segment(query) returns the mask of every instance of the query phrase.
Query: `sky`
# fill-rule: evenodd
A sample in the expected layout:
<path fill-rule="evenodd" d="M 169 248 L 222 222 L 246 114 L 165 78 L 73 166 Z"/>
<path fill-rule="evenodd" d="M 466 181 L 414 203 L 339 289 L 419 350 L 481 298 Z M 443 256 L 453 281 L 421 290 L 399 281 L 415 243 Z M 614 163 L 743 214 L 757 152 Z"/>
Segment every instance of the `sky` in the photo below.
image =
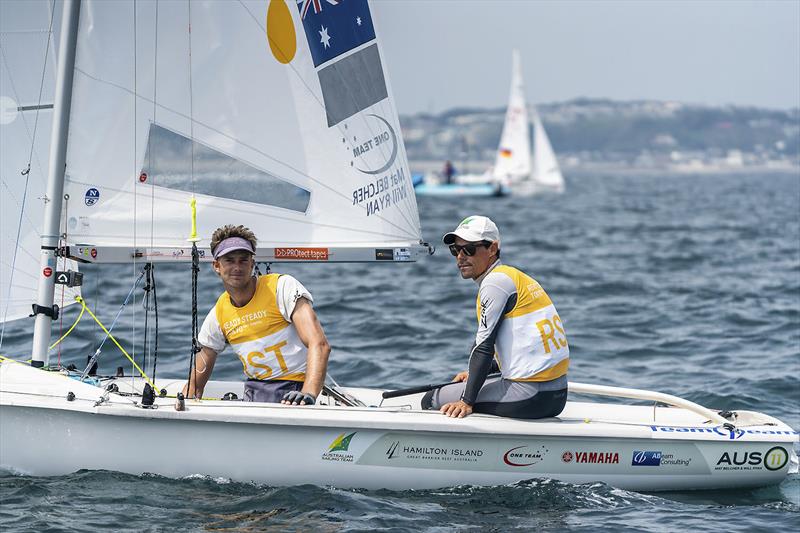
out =
<path fill-rule="evenodd" d="M 610 1 L 478 0 L 372 0 L 372 7 L 398 109 L 401 113 L 438 112 L 455 107 L 505 107 L 508 98 L 512 48 L 520 49 L 527 97 L 531 103 L 553 103 L 583 97 L 623 100 L 640 99 L 667 100 L 687 103 L 721 105 L 731 104 L 781 109 L 800 107 L 800 0 L 757 1 L 737 0 Z"/>

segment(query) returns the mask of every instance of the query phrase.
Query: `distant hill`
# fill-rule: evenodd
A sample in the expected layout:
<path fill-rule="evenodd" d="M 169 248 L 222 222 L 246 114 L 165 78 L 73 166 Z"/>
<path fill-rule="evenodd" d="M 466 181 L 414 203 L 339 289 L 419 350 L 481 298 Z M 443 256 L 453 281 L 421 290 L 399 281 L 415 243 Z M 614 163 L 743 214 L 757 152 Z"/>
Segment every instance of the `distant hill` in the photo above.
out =
<path fill-rule="evenodd" d="M 565 167 L 591 163 L 609 162 L 646 167 L 662 167 L 671 165 L 720 166 L 736 167 L 757 165 L 791 169 L 800 165 L 800 109 L 777 110 L 732 106 L 708 106 L 656 101 L 620 101 L 582 98 L 561 103 L 542 104 L 537 107 L 554 148 Z M 413 161 L 442 161 L 447 159 L 487 163 L 493 161 L 503 122 L 505 109 L 456 108 L 436 115 L 422 113 L 400 117 L 409 158 Z"/>

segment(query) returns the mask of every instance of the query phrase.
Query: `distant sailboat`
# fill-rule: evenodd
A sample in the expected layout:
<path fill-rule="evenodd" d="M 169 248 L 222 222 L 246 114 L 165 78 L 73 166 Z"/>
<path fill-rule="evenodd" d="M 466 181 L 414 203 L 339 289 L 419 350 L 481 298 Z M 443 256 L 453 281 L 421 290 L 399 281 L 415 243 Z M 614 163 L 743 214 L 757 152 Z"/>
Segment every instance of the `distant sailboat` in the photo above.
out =
<path fill-rule="evenodd" d="M 508 106 L 492 175 L 496 181 L 504 181 L 511 189 L 513 194 L 526 195 L 544 191 L 564 192 L 564 180 L 554 152 L 539 116 L 534 107 L 532 112 L 533 122 L 533 149 L 531 149 L 529 118 L 524 92 L 519 52 L 515 49 L 512 53 L 512 80 Z"/>
<path fill-rule="evenodd" d="M 537 111 L 532 106 L 530 115 L 525 97 L 519 52 L 515 49 L 512 53 L 512 77 L 509 101 L 494 166 L 481 174 L 469 174 L 457 176 L 457 184 L 447 185 L 425 185 L 416 189 L 417 194 L 438 195 L 489 195 L 494 191 L 497 195 L 508 194 L 526 196 L 543 192 L 564 192 L 564 180 L 556 156 Z M 531 117 L 533 126 L 533 143 L 531 143 Z"/>

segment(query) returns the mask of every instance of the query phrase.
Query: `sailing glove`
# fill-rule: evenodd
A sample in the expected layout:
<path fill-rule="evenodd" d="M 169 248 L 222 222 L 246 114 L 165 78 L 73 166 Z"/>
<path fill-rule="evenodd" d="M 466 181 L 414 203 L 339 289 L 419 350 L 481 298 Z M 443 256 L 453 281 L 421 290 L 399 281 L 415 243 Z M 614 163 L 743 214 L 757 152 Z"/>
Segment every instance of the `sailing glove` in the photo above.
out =
<path fill-rule="evenodd" d="M 316 399 L 313 395 L 299 391 L 292 391 L 285 394 L 282 399 L 283 402 L 287 402 L 293 405 L 313 405 L 316 403 Z"/>

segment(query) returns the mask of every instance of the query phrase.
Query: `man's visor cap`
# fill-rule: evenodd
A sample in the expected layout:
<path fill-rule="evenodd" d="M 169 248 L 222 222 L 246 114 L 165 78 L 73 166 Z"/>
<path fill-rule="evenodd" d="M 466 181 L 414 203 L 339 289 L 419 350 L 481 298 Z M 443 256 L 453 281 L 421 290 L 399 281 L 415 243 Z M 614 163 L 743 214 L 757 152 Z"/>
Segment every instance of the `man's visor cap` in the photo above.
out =
<path fill-rule="evenodd" d="M 229 237 L 220 242 L 215 249 L 213 255 L 215 260 L 231 252 L 239 250 L 245 250 L 252 254 L 256 254 L 250 242 L 246 239 L 239 237 Z"/>

